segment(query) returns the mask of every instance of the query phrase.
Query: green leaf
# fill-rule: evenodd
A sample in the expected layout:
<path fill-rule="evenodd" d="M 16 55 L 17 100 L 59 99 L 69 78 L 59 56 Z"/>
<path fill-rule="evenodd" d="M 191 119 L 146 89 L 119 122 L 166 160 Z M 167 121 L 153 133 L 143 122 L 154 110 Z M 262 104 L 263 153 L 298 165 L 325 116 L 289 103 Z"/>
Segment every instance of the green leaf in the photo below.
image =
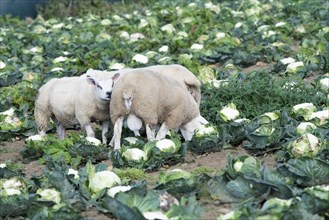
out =
<path fill-rule="evenodd" d="M 234 179 L 238 177 L 239 176 L 253 177 L 257 178 L 261 178 L 261 172 L 262 166 L 261 168 L 261 163 L 254 158 L 255 157 L 247 156 L 242 156 L 234 158 L 229 154 L 227 157 L 227 164 L 226 171 L 228 175 L 228 177 Z M 239 170 L 237 170 L 237 166 L 235 164 L 240 162 L 241 163 L 242 161 L 242 165 Z"/>
<path fill-rule="evenodd" d="M 128 220 L 132 219 L 141 220 L 145 220 L 144 216 L 142 214 L 136 207 L 132 208 L 119 201 L 108 196 L 106 196 L 102 201 L 100 206 L 105 209 L 110 211 L 115 217 L 121 220 Z"/>
<path fill-rule="evenodd" d="M 286 163 L 282 164 L 278 167 L 279 171 L 284 175 L 292 178 L 295 183 L 301 186 L 311 186 L 325 184 L 329 182 L 329 164 L 321 160 L 313 158 L 305 157 L 301 157 L 303 158 L 291 159 Z"/>
<path fill-rule="evenodd" d="M 95 168 L 92 164 L 91 161 L 88 161 L 86 165 L 86 171 L 88 179 L 90 180 L 92 179 L 96 172 Z"/>
<path fill-rule="evenodd" d="M 28 199 L 20 195 L 19 196 L 13 195 L 15 196 L 8 196 L 4 197 L 0 196 L 0 216 L 4 218 L 9 216 L 12 217 L 20 216 L 25 214 L 26 212 L 30 207 L 30 203 Z"/>
<path fill-rule="evenodd" d="M 318 187 L 313 187 L 305 189 L 303 193 L 301 195 L 302 203 L 302 207 L 309 211 L 310 213 L 323 215 L 324 216 L 328 215 L 328 209 L 329 195 L 329 191 L 322 189 L 321 190 L 321 186 L 316 186 Z M 326 186 L 322 186 L 323 188 Z"/>
<path fill-rule="evenodd" d="M 224 126 L 222 126 L 216 130 L 218 130 L 218 132 L 212 133 L 208 135 L 205 135 L 201 136 L 195 135 L 193 136 L 191 141 L 186 142 L 189 150 L 196 153 L 201 154 L 209 152 L 216 152 L 221 151 L 224 146 L 226 145 L 226 141 L 230 140 L 229 139 L 229 135 L 226 131 Z"/>
<path fill-rule="evenodd" d="M 195 196 L 191 196 L 187 198 L 186 197 L 182 197 L 180 201 L 180 205 L 179 206 L 175 204 L 167 211 L 166 215 L 170 218 L 186 220 L 189 219 L 200 219 L 203 217 L 204 211 L 204 210 L 198 203 Z"/>
<path fill-rule="evenodd" d="M 236 179 L 228 182 L 226 186 L 226 187 L 228 191 L 233 196 L 242 200 L 257 198 L 264 196 L 269 193 L 270 188 L 269 186 L 261 183 L 256 182 L 252 180 L 249 180 L 239 177 Z"/>
<path fill-rule="evenodd" d="M 0 179 L 8 179 L 15 176 L 23 176 L 22 171 L 20 170 L 12 170 L 6 167 L 2 168 L 0 168 Z"/>
<path fill-rule="evenodd" d="M 210 196 L 214 199 L 219 200 L 223 203 L 232 203 L 239 202 L 240 200 L 240 199 L 235 197 L 232 195 L 231 194 L 226 187 L 227 181 L 227 179 L 223 176 L 215 176 L 207 183 L 208 189 Z"/>

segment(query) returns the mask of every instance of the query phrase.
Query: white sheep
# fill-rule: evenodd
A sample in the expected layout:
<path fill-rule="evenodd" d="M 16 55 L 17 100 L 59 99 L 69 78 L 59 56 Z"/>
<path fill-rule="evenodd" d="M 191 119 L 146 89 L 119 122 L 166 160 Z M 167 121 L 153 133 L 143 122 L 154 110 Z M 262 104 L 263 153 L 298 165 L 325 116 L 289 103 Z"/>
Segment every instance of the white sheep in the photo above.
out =
<path fill-rule="evenodd" d="M 141 69 L 137 69 L 124 74 L 115 82 L 110 103 L 110 112 L 111 120 L 114 125 L 114 133 L 110 145 L 114 145 L 114 149 L 120 149 L 120 143 L 123 121 L 127 118 L 127 125 L 136 134 L 142 126 L 143 121 L 146 127 L 146 132 L 148 140 L 154 140 L 154 136 L 155 126 L 160 124 L 161 126 L 155 138 L 157 140 L 163 139 L 170 129 L 179 128 L 185 140 L 191 140 L 195 129 L 201 125 L 208 122 L 200 115 L 199 106 L 182 84 L 171 78 L 157 72 Z"/>
<path fill-rule="evenodd" d="M 147 67 L 132 69 L 123 69 L 115 71 L 104 71 L 89 69 L 84 76 L 93 76 L 101 78 L 105 76 L 106 77 L 109 75 L 114 75 L 119 72 L 121 76 L 122 75 L 133 70 L 145 70 L 154 71 L 164 75 L 168 76 L 185 85 L 187 89 L 198 104 L 199 105 L 200 105 L 201 93 L 200 86 L 201 88 L 201 83 L 198 79 L 193 73 L 183 66 L 178 64 L 173 64 L 169 65 L 156 65 Z"/>
<path fill-rule="evenodd" d="M 104 78 L 100 80 L 94 77 L 83 78 L 81 77 L 71 77 L 55 78 L 50 80 L 39 89 L 37 98 L 35 102 L 35 111 L 34 111 L 37 128 L 40 135 L 45 135 L 48 128 L 48 123 L 51 117 L 57 125 L 57 133 L 60 139 L 64 139 L 65 133 L 65 128 L 73 125 L 80 124 L 86 131 L 88 137 L 94 137 L 95 135 L 90 123 L 95 120 L 102 121 L 102 141 L 105 145 L 107 141 L 106 135 L 109 127 L 109 102 L 114 82 L 118 78 L 119 73 L 111 78 Z"/>

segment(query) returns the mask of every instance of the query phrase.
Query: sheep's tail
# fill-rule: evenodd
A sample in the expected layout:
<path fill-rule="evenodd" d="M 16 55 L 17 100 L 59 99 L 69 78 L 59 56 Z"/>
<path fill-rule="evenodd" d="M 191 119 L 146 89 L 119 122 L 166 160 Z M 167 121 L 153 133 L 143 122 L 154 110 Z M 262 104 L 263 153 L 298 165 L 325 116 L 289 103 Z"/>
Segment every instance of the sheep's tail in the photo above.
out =
<path fill-rule="evenodd" d="M 123 94 L 124 103 L 127 109 L 128 110 L 132 109 L 131 108 L 133 97 L 133 92 L 131 91 L 129 91 Z"/>
<path fill-rule="evenodd" d="M 35 107 L 34 112 L 35 120 L 38 132 L 40 133 L 38 134 L 45 134 L 48 128 L 48 124 L 51 116 L 52 115 L 51 110 L 49 107 L 48 96 L 48 94 L 47 93 L 39 94 L 35 102 Z"/>

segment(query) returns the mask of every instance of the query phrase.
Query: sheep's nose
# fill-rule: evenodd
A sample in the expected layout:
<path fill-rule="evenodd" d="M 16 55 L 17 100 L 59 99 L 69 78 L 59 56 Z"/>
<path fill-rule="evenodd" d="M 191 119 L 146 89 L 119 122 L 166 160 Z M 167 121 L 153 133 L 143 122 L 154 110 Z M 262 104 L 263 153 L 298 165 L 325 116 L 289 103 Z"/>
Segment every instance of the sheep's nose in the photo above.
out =
<path fill-rule="evenodd" d="M 106 92 L 106 95 L 109 97 L 107 98 L 111 98 L 111 92 Z"/>

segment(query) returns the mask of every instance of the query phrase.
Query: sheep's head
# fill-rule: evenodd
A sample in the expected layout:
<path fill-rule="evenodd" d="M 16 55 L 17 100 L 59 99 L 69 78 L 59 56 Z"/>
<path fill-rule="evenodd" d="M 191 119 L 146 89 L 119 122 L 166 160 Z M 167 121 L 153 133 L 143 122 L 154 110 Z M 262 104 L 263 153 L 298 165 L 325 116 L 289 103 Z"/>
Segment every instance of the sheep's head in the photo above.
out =
<path fill-rule="evenodd" d="M 115 81 L 119 78 L 120 74 L 118 73 L 117 73 L 112 77 L 100 79 L 96 79 L 98 78 L 88 76 L 87 78 L 87 82 L 95 86 L 95 94 L 98 99 L 105 101 L 109 101 L 111 97 L 112 92 Z"/>
<path fill-rule="evenodd" d="M 194 118 L 194 119 L 180 127 L 180 129 L 181 133 L 186 141 L 187 141 L 191 140 L 194 134 L 195 129 L 196 129 L 202 125 L 208 124 L 209 122 L 204 118 L 200 115 Z"/>

